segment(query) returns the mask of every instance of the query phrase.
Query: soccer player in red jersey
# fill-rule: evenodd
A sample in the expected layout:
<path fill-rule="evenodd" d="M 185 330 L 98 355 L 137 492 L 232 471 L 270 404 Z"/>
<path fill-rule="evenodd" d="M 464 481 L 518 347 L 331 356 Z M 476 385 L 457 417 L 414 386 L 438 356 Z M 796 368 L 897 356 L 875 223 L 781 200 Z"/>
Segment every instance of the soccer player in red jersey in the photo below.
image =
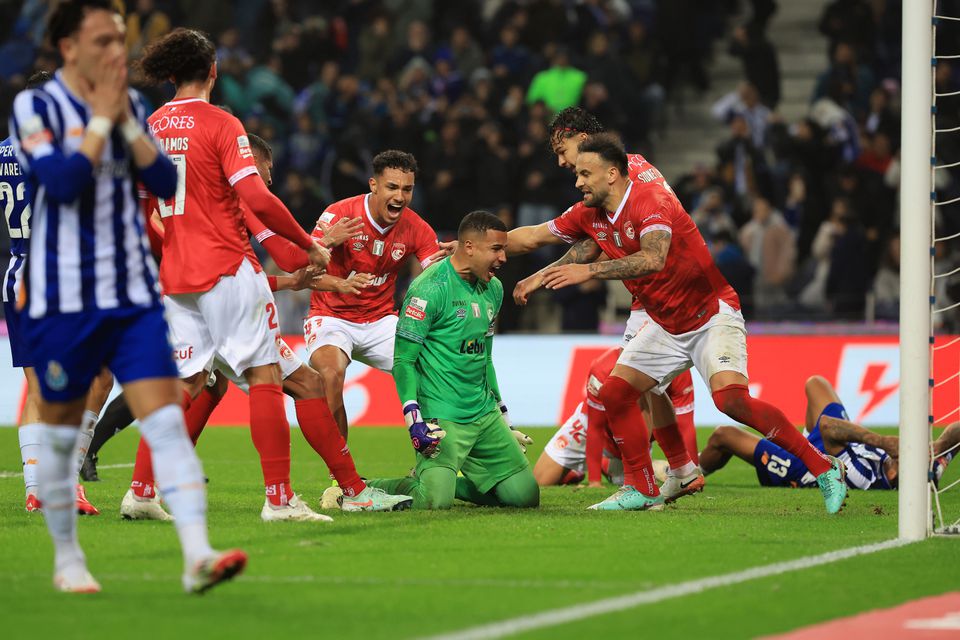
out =
<path fill-rule="evenodd" d="M 598 393 L 618 360 L 623 347 L 616 347 L 608 350 L 592 362 L 586 382 L 584 399 L 546 445 L 534 468 L 534 474 L 540 486 L 579 483 L 585 476 L 591 486 L 600 487 L 602 473 L 616 484 L 632 484 L 632 477 L 624 477 L 619 447 L 608 427 L 605 409 Z M 690 420 L 677 421 L 682 436 L 686 451 L 696 464 L 699 459 L 695 427 L 692 420 L 693 404 L 692 389 L 677 385 L 677 378 L 667 390 L 679 416 L 691 416 Z M 668 465 L 663 461 L 654 461 L 655 467 L 662 462 L 664 467 L 657 469 L 657 478 L 665 477 Z"/>
<path fill-rule="evenodd" d="M 362 230 L 334 250 L 328 269 L 330 275 L 346 278 L 355 273 L 370 273 L 374 279 L 356 297 L 334 292 L 313 292 L 309 316 L 304 323 L 304 333 L 311 366 L 323 376 L 328 402 L 343 436 L 347 436 L 347 418 L 342 399 L 345 371 L 352 358 L 389 373 L 393 368 L 394 337 L 397 320 L 394 304 L 397 275 L 407 258 L 415 258 L 423 268 L 444 254 L 438 244 L 435 231 L 409 207 L 418 167 L 412 154 L 388 149 L 373 158 L 373 175 L 369 180 L 370 192 L 333 203 L 321 215 L 313 234 L 316 239 L 323 240 L 327 227 L 344 218 L 353 218 L 362 221 Z"/>
<path fill-rule="evenodd" d="M 669 474 L 678 477 L 682 490 L 677 494 L 668 496 L 669 501 L 703 490 L 704 478 L 690 461 L 696 462 L 693 386 L 691 374 L 684 370 L 667 386 L 667 394 L 645 394 L 641 404 L 654 435 L 674 469 Z M 578 145 L 590 135 L 603 132 L 603 128 L 593 115 L 579 107 L 570 107 L 559 112 L 550 124 L 551 146 L 560 167 L 574 170 L 578 155 Z M 524 253 L 559 241 L 548 225 L 544 224 L 514 229 L 509 234 L 508 256 Z M 640 154 L 628 154 L 627 161 L 629 178 L 634 182 L 645 185 L 656 185 L 674 195 L 663 175 Z M 564 238 L 572 243 L 571 249 L 552 266 L 607 259 L 592 237 L 584 237 L 576 240 Z M 634 296 L 630 314 L 624 331 L 622 347 L 625 347 L 649 317 L 639 300 Z M 515 303 L 525 305 L 531 294 L 542 286 L 544 269 L 517 283 L 514 293 Z M 693 441 L 693 446 L 683 446 L 688 441 Z M 678 430 L 684 441 L 676 437 Z"/>
<path fill-rule="evenodd" d="M 275 330 L 283 392 L 293 398 L 302 434 L 329 467 L 340 488 L 339 501 L 327 506 L 348 511 L 381 511 L 402 510 L 413 504 L 410 496 L 388 494 L 378 488 L 368 487 L 358 474 L 351 454 L 328 408 L 320 375 L 301 360 L 285 342 L 279 332 Z M 282 270 L 297 272 L 293 275 L 267 277 L 271 290 L 302 289 L 311 286 L 323 290 L 359 293 L 369 274 L 356 274 L 349 281 L 324 274 L 316 276 L 303 251 L 293 243 L 273 233 L 241 203 L 246 227 L 242 233 L 247 237 L 247 258 L 258 267 L 260 263 L 249 242 L 250 237 L 255 237 Z M 187 430 L 195 444 L 210 417 L 224 395 L 228 379 L 249 394 L 249 384 L 218 358 L 214 364 L 216 383 L 207 383 L 191 404 L 186 416 Z M 121 515 L 130 519 L 169 519 L 169 515 L 154 501 L 136 501 L 131 493 L 121 506 Z M 259 176 L 268 187 L 272 184 L 272 149 L 261 137 L 248 134 Z M 133 477 L 138 486 L 149 486 L 154 484 L 148 446 L 141 440 Z M 326 239 L 334 247 L 358 231 L 359 223 L 353 220 L 342 220 L 328 230 Z M 165 236 L 162 220 L 153 220 L 155 230 Z"/>
<path fill-rule="evenodd" d="M 330 252 L 312 239 L 259 178 L 248 138 L 238 119 L 208 102 L 217 74 L 215 46 L 198 30 L 177 29 L 149 46 L 138 64 L 147 80 L 160 83 L 172 80 L 176 88 L 175 99 L 160 108 L 148 120 L 151 129 L 179 170 L 179 183 L 174 198 L 157 203 L 164 227 L 160 280 L 180 377 L 185 384 L 186 405 L 200 393 L 217 358 L 249 383 L 251 434 L 261 460 L 266 497 L 261 516 L 264 520 L 323 520 L 300 500 L 290 486 L 290 436 L 285 414 L 276 341 L 276 310 L 266 278 L 248 257 L 240 200 L 270 229 L 298 245 L 315 265 L 326 266 Z M 151 491 L 142 482 L 133 491 Z M 151 494 L 133 498 L 151 499 Z"/>
<path fill-rule="evenodd" d="M 660 492 L 654 481 L 646 435 L 637 401 L 642 394 L 653 389 L 661 393 L 678 373 L 695 366 L 710 386 L 716 406 L 730 417 L 757 430 L 800 459 L 816 477 L 829 513 L 838 513 L 846 496 L 842 465 L 813 448 L 778 408 L 748 395 L 746 332 L 737 296 L 716 267 L 697 228 L 672 193 L 662 185 L 632 181 L 629 177 L 627 156 L 617 137 L 608 134 L 595 134 L 579 144 L 576 168 L 577 184 L 585 199 L 548 224 L 550 232 L 563 242 L 589 235 L 610 259 L 590 264 L 572 264 L 550 267 L 543 274 L 544 287 L 552 289 L 575 285 L 594 278 L 623 280 L 651 316 L 625 348 L 600 394 L 613 433 L 619 438 L 625 466 L 632 472 L 637 486 L 628 485 L 593 508 L 604 510 L 662 509 L 664 501 L 682 492 L 684 480 L 681 474 L 670 477 Z M 683 466 L 696 467 L 689 459 Z M 678 461 L 670 459 L 672 470 Z M 674 437 L 680 438 L 673 424 Z"/>

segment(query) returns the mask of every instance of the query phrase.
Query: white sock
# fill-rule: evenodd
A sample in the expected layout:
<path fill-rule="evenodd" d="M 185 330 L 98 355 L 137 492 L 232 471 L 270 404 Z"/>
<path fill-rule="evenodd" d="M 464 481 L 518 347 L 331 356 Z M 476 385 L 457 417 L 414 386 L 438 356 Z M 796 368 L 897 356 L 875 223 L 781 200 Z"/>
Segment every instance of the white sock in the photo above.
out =
<path fill-rule="evenodd" d="M 677 469 L 670 468 L 668 472 L 671 476 L 679 477 L 685 477 L 696 473 L 697 469 L 697 465 L 690 461 L 681 467 Z"/>
<path fill-rule="evenodd" d="M 175 519 L 175 524 L 180 540 L 185 562 L 188 568 L 213 554 L 208 541 L 206 523 L 206 499 L 204 475 L 198 458 L 187 433 L 182 410 L 179 405 L 170 404 L 148 415 L 141 423 L 140 430 L 150 448 L 157 487 Z"/>
<path fill-rule="evenodd" d="M 39 426 L 41 434 L 40 455 L 38 469 L 38 493 L 47 527 L 53 541 L 55 550 L 55 565 L 57 572 L 67 566 L 86 562 L 77 540 L 75 497 L 75 480 L 77 471 L 73 454 L 77 436 L 77 427 L 73 426 L 44 424 Z"/>
<path fill-rule="evenodd" d="M 38 485 L 37 470 L 40 453 L 42 428 L 40 424 L 31 423 L 23 425 L 18 428 L 18 435 L 23 467 L 23 475 L 25 487 L 27 494 L 36 494 Z"/>
<path fill-rule="evenodd" d="M 86 410 L 83 415 L 77 439 L 75 452 L 78 472 L 83 463 L 93 436 L 96 424 L 99 418 L 98 414 L 92 411 Z"/>

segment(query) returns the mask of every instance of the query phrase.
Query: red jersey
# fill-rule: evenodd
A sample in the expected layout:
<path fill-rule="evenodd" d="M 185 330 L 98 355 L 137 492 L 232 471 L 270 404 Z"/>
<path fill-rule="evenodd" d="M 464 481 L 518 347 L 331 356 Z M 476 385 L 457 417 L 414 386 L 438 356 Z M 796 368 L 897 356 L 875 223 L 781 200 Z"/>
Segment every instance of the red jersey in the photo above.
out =
<path fill-rule="evenodd" d="M 369 193 L 342 200 L 329 206 L 320 218 L 320 222 L 330 226 L 342 218 L 359 218 L 364 224 L 361 232 L 331 250 L 332 256 L 326 271 L 331 275 L 346 279 L 355 273 L 371 273 L 374 277 L 373 282 L 356 295 L 347 295 L 328 291 L 311 293 L 310 316 L 330 316 L 354 323 L 369 323 L 395 313 L 394 298 L 397 274 L 407 256 L 414 256 L 426 267 L 428 258 L 439 250 L 436 232 L 410 208 L 404 209 L 397 223 L 384 229 L 373 218 L 369 208 Z M 319 222 L 312 235 L 321 240 L 323 233 Z"/>
<path fill-rule="evenodd" d="M 170 101 L 147 119 L 151 130 L 178 169 L 179 181 L 176 197 L 157 203 L 164 225 L 163 258 L 160 269 L 160 281 L 165 294 L 207 292 L 222 276 L 235 274 L 247 254 L 249 244 L 237 195 L 232 187 L 240 180 L 257 172 L 248 139 L 239 119 L 200 99 Z"/>
<path fill-rule="evenodd" d="M 630 181 L 623 199 L 615 212 L 610 213 L 578 203 L 548 223 L 550 231 L 568 243 L 586 236 L 592 237 L 610 259 L 618 259 L 641 251 L 641 237 L 652 231 L 665 231 L 671 233 L 671 243 L 664 267 L 660 272 L 641 278 L 623 281 L 625 285 L 658 324 L 671 334 L 682 334 L 699 328 L 718 312 L 721 299 L 735 309 L 739 309 L 739 298 L 717 268 L 698 229 L 667 185 L 654 183 L 637 183 Z"/>
<path fill-rule="evenodd" d="M 640 154 L 628 154 L 628 174 L 630 179 L 635 182 L 649 183 L 654 182 L 660 184 L 666 184 L 666 180 L 657 168 L 651 164 Z"/>

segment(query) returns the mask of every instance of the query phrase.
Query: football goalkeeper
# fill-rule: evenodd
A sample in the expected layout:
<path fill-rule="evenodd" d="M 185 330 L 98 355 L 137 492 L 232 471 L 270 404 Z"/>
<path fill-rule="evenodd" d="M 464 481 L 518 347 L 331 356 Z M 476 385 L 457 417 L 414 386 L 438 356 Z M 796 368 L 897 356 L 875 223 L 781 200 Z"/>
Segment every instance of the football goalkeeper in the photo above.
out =
<path fill-rule="evenodd" d="M 492 360 L 493 322 L 502 304 L 503 288 L 495 273 L 506 260 L 507 237 L 505 223 L 486 211 L 477 211 L 466 215 L 459 226 L 457 247 L 450 258 L 427 269 L 412 282 L 404 301 L 396 331 L 393 374 L 412 442 L 417 452 L 417 465 L 413 476 L 397 479 L 368 481 L 371 486 L 414 496 L 413 508 L 428 509 L 450 508 L 455 498 L 481 505 L 527 507 L 539 506 L 539 489 L 522 448 L 530 439 L 509 427 L 506 409 L 501 401 Z"/>

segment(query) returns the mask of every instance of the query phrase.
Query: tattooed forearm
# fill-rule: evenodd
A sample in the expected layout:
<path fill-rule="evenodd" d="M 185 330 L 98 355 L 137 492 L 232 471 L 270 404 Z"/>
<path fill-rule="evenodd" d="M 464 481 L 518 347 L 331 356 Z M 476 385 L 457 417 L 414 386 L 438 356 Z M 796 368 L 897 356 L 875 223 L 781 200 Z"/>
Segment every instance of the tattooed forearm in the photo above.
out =
<path fill-rule="evenodd" d="M 627 280 L 646 276 L 660 271 L 664 267 L 671 240 L 671 234 L 665 231 L 653 231 L 644 235 L 641 240 L 641 250 L 623 258 L 594 263 L 589 266 L 594 278 L 610 280 Z"/>
<path fill-rule="evenodd" d="M 840 446 L 850 443 L 860 443 L 881 448 L 884 443 L 882 436 L 853 423 L 829 416 L 822 416 L 820 420 L 821 431 L 824 437 L 835 442 Z"/>
<path fill-rule="evenodd" d="M 559 266 L 567 264 L 583 264 L 591 262 L 601 255 L 601 250 L 599 246 L 592 238 L 584 238 L 575 242 L 563 256 L 549 266 Z"/>

